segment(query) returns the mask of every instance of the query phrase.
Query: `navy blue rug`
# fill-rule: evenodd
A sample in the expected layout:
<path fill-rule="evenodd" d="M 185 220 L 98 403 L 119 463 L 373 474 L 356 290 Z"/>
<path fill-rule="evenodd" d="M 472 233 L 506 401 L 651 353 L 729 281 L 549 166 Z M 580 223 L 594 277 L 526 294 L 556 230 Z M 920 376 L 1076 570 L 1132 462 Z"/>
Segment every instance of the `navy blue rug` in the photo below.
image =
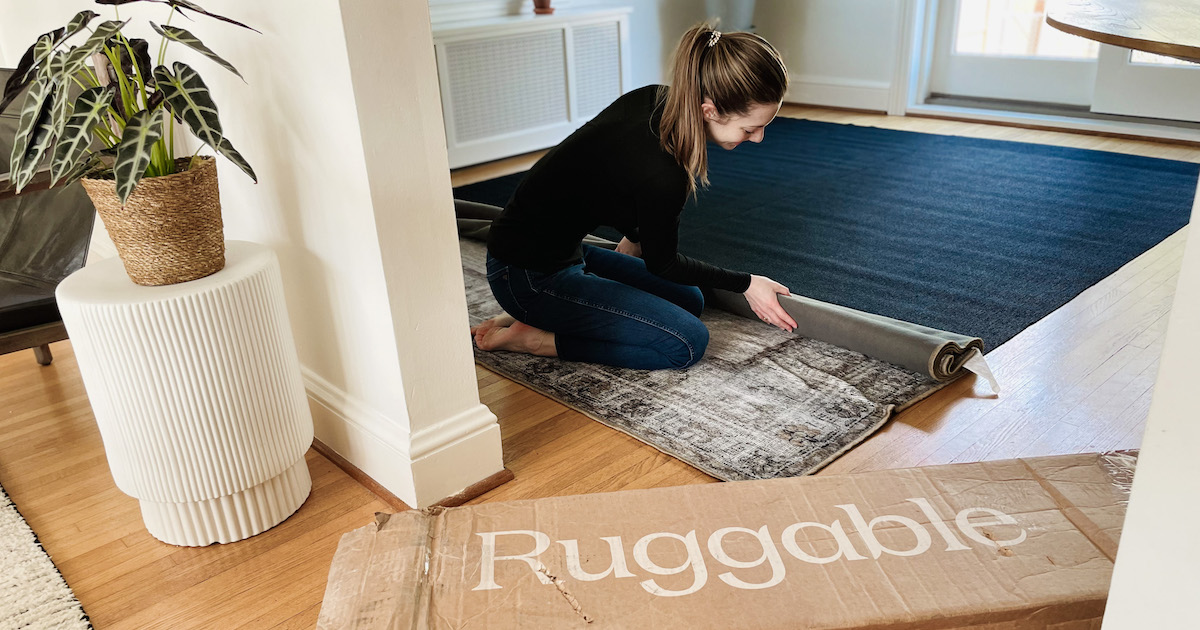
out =
<path fill-rule="evenodd" d="M 781 118 L 772 123 L 762 145 L 744 144 L 732 152 L 709 147 L 711 186 L 684 210 L 679 250 L 715 265 L 771 276 L 798 294 L 911 322 L 983 338 L 988 349 L 995 348 L 1187 224 L 1200 172 L 1198 164 L 1079 149 L 909 132 Z M 521 173 L 454 189 L 456 198 L 503 206 L 520 180 Z"/>

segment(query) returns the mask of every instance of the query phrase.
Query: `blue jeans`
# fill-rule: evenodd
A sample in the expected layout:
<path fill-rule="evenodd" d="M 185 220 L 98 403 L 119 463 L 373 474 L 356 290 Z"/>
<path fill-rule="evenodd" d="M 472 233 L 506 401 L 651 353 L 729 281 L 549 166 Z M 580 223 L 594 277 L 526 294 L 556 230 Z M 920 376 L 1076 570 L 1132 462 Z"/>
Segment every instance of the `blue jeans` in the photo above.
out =
<path fill-rule="evenodd" d="M 600 248 L 584 245 L 582 263 L 551 273 L 542 273 L 513 266 L 487 255 L 487 278 L 497 302 L 518 321 L 555 334 L 556 347 L 559 358 L 638 369 L 687 368 L 703 357 L 709 338 L 708 331 L 698 317 L 703 308 L 703 295 L 697 287 L 674 283 L 650 273 L 641 259 Z"/>

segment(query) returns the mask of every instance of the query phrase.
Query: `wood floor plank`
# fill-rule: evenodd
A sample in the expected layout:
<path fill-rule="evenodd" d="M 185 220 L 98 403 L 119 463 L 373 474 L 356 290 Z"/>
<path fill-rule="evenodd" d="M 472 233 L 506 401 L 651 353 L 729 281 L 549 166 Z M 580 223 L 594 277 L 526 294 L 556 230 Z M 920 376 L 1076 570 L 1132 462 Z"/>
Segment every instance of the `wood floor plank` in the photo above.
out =
<path fill-rule="evenodd" d="M 1032 407 L 1040 413 L 1053 413 L 1054 405 L 1069 404 L 1065 391 L 1121 349 L 1121 339 L 1144 327 L 1145 319 L 1168 308 L 1181 255 L 1182 234 L 1177 234 L 1129 265 L 988 355 L 988 360 L 1005 390 L 1000 397 L 973 395 L 951 400 L 951 392 L 941 392 L 900 414 L 890 426 L 830 466 L 829 473 L 962 461 L 969 458 L 993 459 L 1021 454 L 1044 454 L 1030 448 L 1000 447 L 1015 439 L 1024 439 L 1032 419 L 1021 420 Z M 1150 296 L 1157 296 L 1159 303 L 1146 302 Z M 923 429 L 919 431 L 904 430 L 909 426 Z"/>
<path fill-rule="evenodd" d="M 307 455 L 314 482 L 312 494 L 298 514 L 268 532 L 235 544 L 193 549 L 170 546 L 153 539 L 145 530 L 137 503 L 115 487 L 68 341 L 53 344 L 54 364 L 43 368 L 21 353 L 0 357 L 0 481 L 33 528 L 98 628 L 121 627 L 207 628 L 235 626 L 248 619 L 263 628 L 292 622 L 292 627 L 313 627 L 330 561 L 340 534 L 370 521 L 374 512 L 388 506 L 314 451 Z M 183 605 L 184 600 L 209 590 L 208 604 L 225 615 L 208 618 Z M 227 584 L 246 594 L 229 604 L 211 601 Z M 287 594 L 273 606 L 260 606 L 280 593 Z M 269 555 L 272 548 L 287 547 L 288 555 Z"/>
<path fill-rule="evenodd" d="M 283 622 L 271 627 L 274 630 L 310 630 L 316 627 L 320 609 L 320 604 L 313 604 Z M 248 623 L 238 627 L 247 630 L 254 630 L 267 627 L 263 625 L 253 625 Z M 265 620 L 255 619 L 254 623 L 266 622 Z"/>
<path fill-rule="evenodd" d="M 304 593 L 309 601 L 320 598 L 323 593 L 329 564 L 341 534 L 364 524 L 363 519 L 351 508 L 340 514 L 331 514 L 262 553 L 247 558 L 174 593 L 173 597 L 162 599 L 147 607 L 144 593 L 137 601 L 129 597 L 113 596 L 108 603 L 123 612 L 119 620 L 108 620 L 104 626 L 118 630 L 124 629 L 197 627 L 202 628 L 222 628 L 229 618 L 245 620 L 249 611 L 261 611 L 270 600 L 263 597 L 267 593 L 277 593 L 286 589 L 296 593 Z M 286 611 L 276 611 L 286 618 Z"/>

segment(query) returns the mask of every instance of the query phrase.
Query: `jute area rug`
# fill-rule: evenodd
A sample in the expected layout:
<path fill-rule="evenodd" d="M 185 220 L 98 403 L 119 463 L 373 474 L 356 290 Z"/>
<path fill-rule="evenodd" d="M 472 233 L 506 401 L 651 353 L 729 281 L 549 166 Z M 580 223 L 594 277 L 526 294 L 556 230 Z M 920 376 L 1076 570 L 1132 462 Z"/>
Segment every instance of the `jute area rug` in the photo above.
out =
<path fill-rule="evenodd" d="M 708 308 L 702 318 L 710 331 L 709 347 L 703 360 L 687 370 L 646 371 L 616 368 L 506 352 L 475 351 L 475 361 L 720 479 L 739 480 L 797 476 L 813 473 L 876 431 L 895 412 L 937 390 L 942 385 L 909 370 L 812 339 L 796 336 L 757 322 Z M 474 324 L 503 312 L 492 297 L 485 275 L 485 245 L 465 238 L 460 240 L 470 321 Z"/>
<path fill-rule="evenodd" d="M 0 630 L 88 629 L 92 626 L 82 607 L 40 543 L 4 490 L 0 486 Z"/>

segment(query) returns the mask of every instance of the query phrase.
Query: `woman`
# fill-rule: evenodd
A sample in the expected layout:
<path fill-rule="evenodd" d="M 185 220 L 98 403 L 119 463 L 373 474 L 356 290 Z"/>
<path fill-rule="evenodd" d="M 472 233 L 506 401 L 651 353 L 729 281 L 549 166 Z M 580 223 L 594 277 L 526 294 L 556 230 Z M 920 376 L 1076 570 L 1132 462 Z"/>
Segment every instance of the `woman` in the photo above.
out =
<path fill-rule="evenodd" d="M 759 318 L 790 332 L 796 324 L 778 303 L 777 294 L 789 295 L 787 288 L 765 277 L 718 268 L 676 252 L 681 211 L 689 195 L 707 184 L 707 141 L 730 151 L 744 141 L 762 142 L 765 128 L 777 114 L 788 85 L 787 71 L 777 51 L 761 37 L 748 33 L 721 33 L 705 24 L 688 30 L 675 50 L 671 87 L 651 86 L 628 92 L 540 159 L 529 172 L 491 228 L 488 240 L 487 276 L 494 296 L 507 313 L 471 329 L 476 343 L 481 350 L 503 350 L 639 369 L 687 368 L 703 357 L 709 333 L 698 318 L 704 305 L 700 287 L 742 292 Z M 600 225 L 614 227 L 624 235 L 615 252 L 581 244 L 583 237 Z"/>

